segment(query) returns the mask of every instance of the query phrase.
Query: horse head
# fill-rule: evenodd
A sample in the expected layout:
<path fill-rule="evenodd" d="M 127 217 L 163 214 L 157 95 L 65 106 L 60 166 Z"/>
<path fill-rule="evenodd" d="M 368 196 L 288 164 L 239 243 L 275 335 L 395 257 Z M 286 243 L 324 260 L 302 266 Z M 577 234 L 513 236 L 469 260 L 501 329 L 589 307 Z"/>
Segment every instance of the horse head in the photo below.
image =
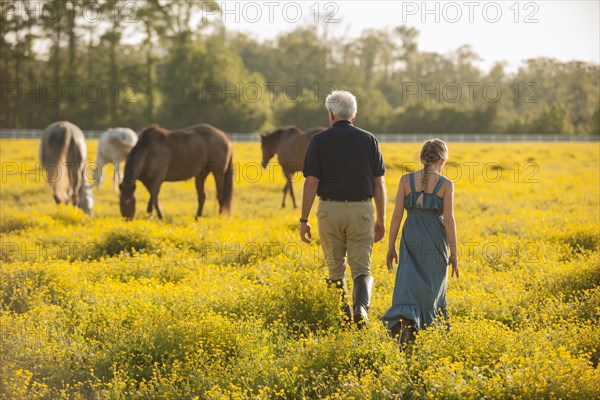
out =
<path fill-rule="evenodd" d="M 135 212 L 135 200 L 134 193 L 136 186 L 134 182 L 124 182 L 119 185 L 120 193 L 120 207 L 121 215 L 127 220 L 132 220 L 134 216 Z"/>
<path fill-rule="evenodd" d="M 92 185 L 88 185 L 87 183 L 83 182 L 79 190 L 78 202 L 77 206 L 83 210 L 86 214 L 91 216 L 93 215 L 94 197 L 93 199 Z"/>
<path fill-rule="evenodd" d="M 263 168 L 266 168 L 271 158 L 275 155 L 277 151 L 277 147 L 282 131 L 281 129 L 277 129 L 276 131 L 262 135 L 261 134 L 261 139 L 262 155 L 263 155 L 261 164 Z"/>

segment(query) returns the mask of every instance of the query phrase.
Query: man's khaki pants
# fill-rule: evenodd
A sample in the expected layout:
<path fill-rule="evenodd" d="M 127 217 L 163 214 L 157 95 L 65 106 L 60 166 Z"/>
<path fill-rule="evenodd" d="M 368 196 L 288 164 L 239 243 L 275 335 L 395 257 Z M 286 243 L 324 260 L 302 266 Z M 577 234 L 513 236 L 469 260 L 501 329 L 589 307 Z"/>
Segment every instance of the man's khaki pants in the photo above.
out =
<path fill-rule="evenodd" d="M 345 255 L 351 268 L 352 279 L 364 274 L 370 275 L 370 262 L 374 238 L 374 207 L 371 201 L 363 202 L 350 202 L 320 201 L 317 212 L 319 233 L 325 259 L 329 272 L 329 279 L 336 280 L 345 279 Z"/>

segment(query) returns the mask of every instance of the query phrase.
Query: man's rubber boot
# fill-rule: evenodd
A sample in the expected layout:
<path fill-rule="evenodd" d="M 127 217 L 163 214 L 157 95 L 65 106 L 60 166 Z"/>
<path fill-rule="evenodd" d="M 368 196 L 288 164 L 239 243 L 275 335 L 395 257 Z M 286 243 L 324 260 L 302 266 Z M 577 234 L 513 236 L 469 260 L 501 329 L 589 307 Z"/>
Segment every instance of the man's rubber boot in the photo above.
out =
<path fill-rule="evenodd" d="M 354 321 L 359 329 L 361 329 L 365 326 L 368 319 L 368 309 L 369 309 L 373 283 L 373 276 L 364 274 L 354 278 L 353 297 L 353 301 Z"/>

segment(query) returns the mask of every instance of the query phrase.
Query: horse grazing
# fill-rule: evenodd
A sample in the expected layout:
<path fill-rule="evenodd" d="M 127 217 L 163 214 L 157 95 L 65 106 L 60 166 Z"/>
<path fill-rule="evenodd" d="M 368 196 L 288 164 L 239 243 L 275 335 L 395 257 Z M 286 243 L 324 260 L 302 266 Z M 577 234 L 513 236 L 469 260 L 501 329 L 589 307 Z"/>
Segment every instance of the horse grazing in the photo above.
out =
<path fill-rule="evenodd" d="M 96 170 L 94 176 L 95 186 L 99 187 L 104 180 L 103 172 L 104 166 L 108 163 L 114 163 L 113 190 L 116 194 L 118 185 L 121 181 L 120 166 L 120 162 L 125 161 L 129 153 L 137 142 L 138 138 L 137 134 L 132 130 L 128 128 L 116 127 L 118 128 L 110 128 L 100 136 L 97 152 L 96 163 Z"/>
<path fill-rule="evenodd" d="M 204 190 L 205 179 L 211 172 L 215 178 L 220 215 L 223 211 L 230 213 L 233 194 L 233 145 L 228 136 L 220 130 L 208 124 L 201 124 L 173 131 L 166 130 L 154 124 L 142 131 L 138 141 L 129 154 L 126 161 L 123 181 L 120 185 L 120 208 L 122 216 L 131 220 L 135 212 L 135 201 L 134 194 L 136 180 L 140 180 L 150 194 L 147 210 L 149 214 L 154 209 L 161 220 L 163 215 L 158 202 L 158 196 L 161 184 L 165 181 L 180 181 L 194 177 L 198 196 L 198 207 L 196 218 L 202 216 L 203 206 L 206 198 Z"/>
<path fill-rule="evenodd" d="M 295 172 L 301 171 L 306 151 L 310 140 L 314 135 L 326 129 L 321 127 L 313 128 L 303 132 L 295 126 L 283 126 L 268 134 L 261 135 L 262 155 L 262 167 L 266 168 L 268 163 L 273 156 L 277 153 L 279 164 L 281 165 L 286 181 L 283 191 L 282 209 L 285 207 L 285 201 L 288 190 L 291 196 L 294 208 L 297 208 L 292 182 L 292 178 Z"/>
<path fill-rule="evenodd" d="M 43 130 L 39 151 L 39 156 L 42 168 L 46 171 L 48 184 L 52 187 L 54 200 L 57 204 L 62 203 L 68 204 L 70 202 L 75 206 L 82 209 L 86 214 L 91 215 L 94 203 L 92 189 L 85 181 L 85 166 L 87 158 L 87 149 L 84 135 L 80 128 L 68 121 L 59 121 L 50 125 Z"/>

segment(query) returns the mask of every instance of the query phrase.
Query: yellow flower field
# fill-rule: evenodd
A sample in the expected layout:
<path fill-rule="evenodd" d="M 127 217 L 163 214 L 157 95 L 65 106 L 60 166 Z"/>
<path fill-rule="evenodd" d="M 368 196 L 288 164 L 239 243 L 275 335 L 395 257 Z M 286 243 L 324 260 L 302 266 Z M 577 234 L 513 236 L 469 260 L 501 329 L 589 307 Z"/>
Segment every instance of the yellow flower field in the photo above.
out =
<path fill-rule="evenodd" d="M 314 209 L 311 220 L 316 238 L 310 246 L 299 241 L 299 210 L 280 209 L 284 178 L 274 159 L 265 171 L 260 168 L 261 155 L 259 143 L 235 144 L 236 169 L 233 218 L 219 217 L 212 178 L 208 179 L 205 217 L 195 222 L 196 196 L 193 181 L 163 184 L 160 199 L 165 218 L 161 221 L 144 213 L 149 194 L 138 184 L 136 218 L 130 223 L 120 218 L 118 196 L 112 191 L 112 169 L 107 168 L 107 180 L 95 195 L 94 218 L 68 206 L 56 206 L 38 165 L 36 140 L 1 141 L 0 361 L 0 394 L 3 399 L 207 399 L 285 398 L 426 399 L 598 399 L 600 391 L 600 231 L 600 148 L 598 143 L 505 143 L 449 144 L 450 159 L 444 174 L 456 182 L 456 216 L 460 246 L 460 279 L 450 279 L 448 291 L 450 330 L 443 325 L 420 332 L 414 345 L 402 353 L 378 320 L 390 304 L 395 276 L 384 267 L 386 240 L 375 245 L 372 265 L 375 282 L 368 330 L 341 330 L 338 295 L 325 286 L 326 268 L 319 248 Z M 392 211 L 396 187 L 401 174 L 416 168 L 420 143 L 381 145 L 387 167 L 388 219 Z M 97 141 L 89 141 L 89 161 L 94 161 Z M 302 178 L 297 174 L 295 186 L 298 201 L 301 196 Z"/>

